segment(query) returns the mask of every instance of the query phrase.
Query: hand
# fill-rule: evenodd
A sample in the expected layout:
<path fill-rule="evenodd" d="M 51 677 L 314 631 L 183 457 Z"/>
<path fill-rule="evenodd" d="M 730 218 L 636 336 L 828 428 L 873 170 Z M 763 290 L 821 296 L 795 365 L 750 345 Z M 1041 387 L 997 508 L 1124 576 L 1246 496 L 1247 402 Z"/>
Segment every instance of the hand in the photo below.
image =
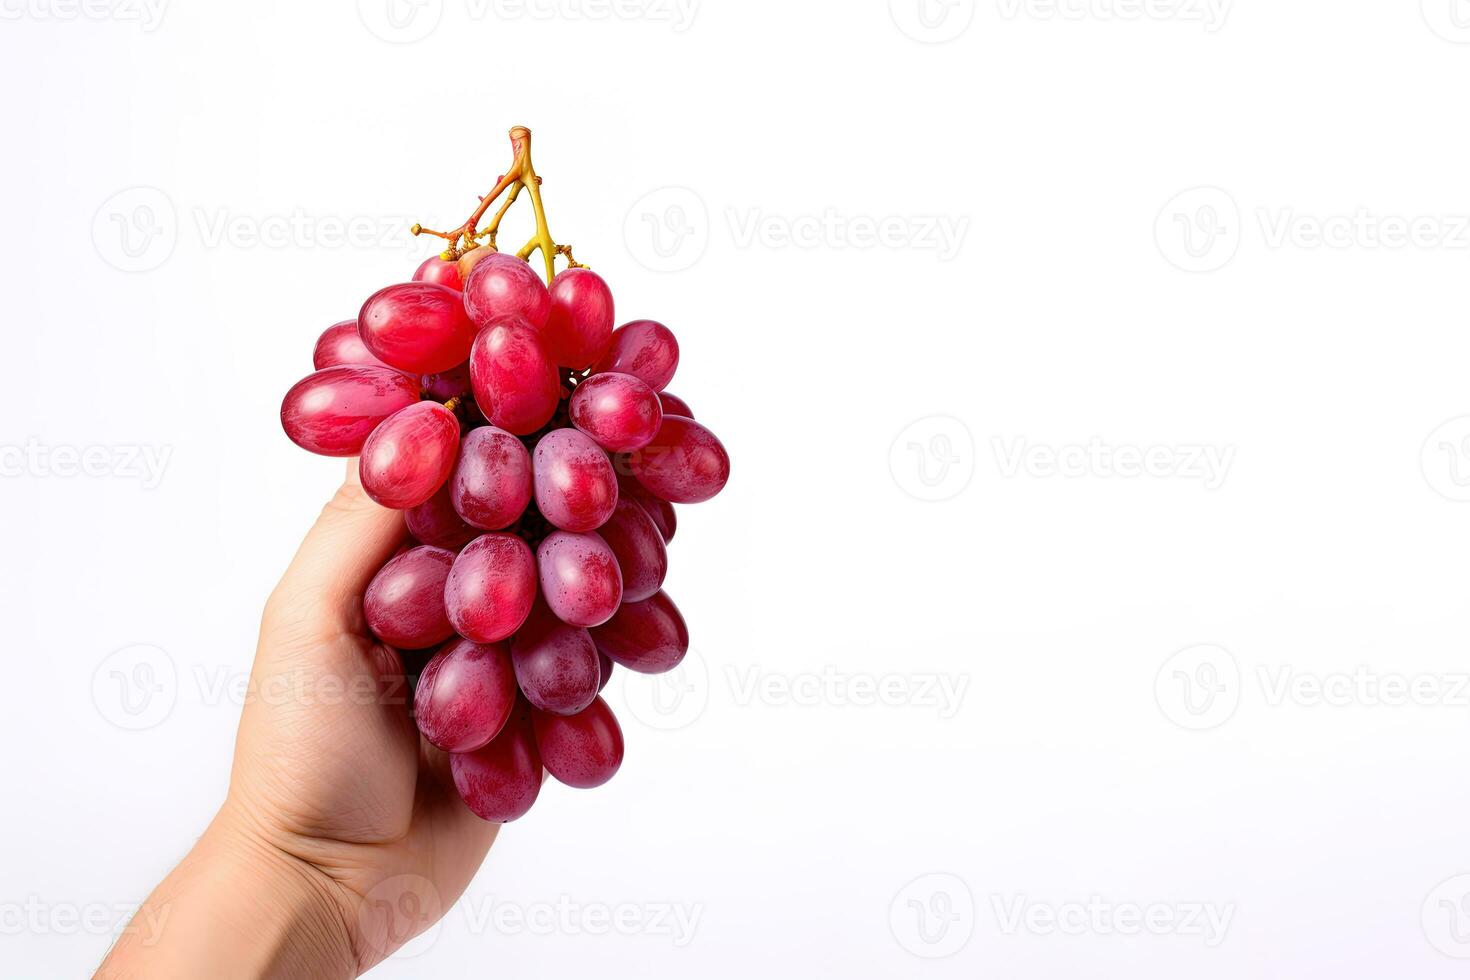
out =
<path fill-rule="evenodd" d="M 445 754 L 422 741 L 408 712 L 408 694 L 398 653 L 374 640 L 364 622 L 361 597 L 372 577 L 406 537 L 401 514 L 376 505 L 361 489 L 352 459 L 347 480 L 324 510 L 266 605 L 247 701 L 240 724 L 228 800 L 190 856 L 158 887 L 135 920 L 162 921 L 161 935 L 148 945 L 140 932 L 126 932 L 99 972 L 99 977 L 356 976 L 429 926 L 459 897 L 480 865 L 499 828 L 474 816 L 456 795 Z"/>

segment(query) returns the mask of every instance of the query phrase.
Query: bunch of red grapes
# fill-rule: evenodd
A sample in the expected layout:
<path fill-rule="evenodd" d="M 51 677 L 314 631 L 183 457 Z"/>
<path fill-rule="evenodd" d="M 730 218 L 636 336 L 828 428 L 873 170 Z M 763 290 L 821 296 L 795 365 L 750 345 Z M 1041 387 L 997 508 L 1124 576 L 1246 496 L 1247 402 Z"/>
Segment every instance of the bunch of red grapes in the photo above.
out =
<path fill-rule="evenodd" d="M 416 724 L 428 742 L 450 753 L 454 784 L 469 807 L 484 820 L 506 822 L 526 814 L 539 794 L 545 770 L 567 786 L 593 788 L 614 776 L 625 752 L 621 728 L 600 695 L 615 663 L 635 672 L 656 674 L 678 666 L 688 649 L 687 626 L 663 587 L 677 504 L 708 500 L 729 479 L 728 453 L 681 399 L 665 391 L 680 360 L 677 339 L 663 324 L 639 319 L 614 329 L 614 300 L 603 278 L 583 266 L 568 267 L 546 286 L 523 258 L 482 246 L 453 261 L 453 252 L 426 260 L 410 282 L 385 287 L 366 300 L 357 319 L 330 326 L 315 346 L 315 371 L 288 391 L 280 413 L 285 432 L 300 447 L 327 456 L 358 456 L 362 487 L 377 503 L 404 511 L 412 540 L 380 569 L 363 597 L 366 623 L 380 641 L 398 650 L 431 653 L 413 689 Z"/>

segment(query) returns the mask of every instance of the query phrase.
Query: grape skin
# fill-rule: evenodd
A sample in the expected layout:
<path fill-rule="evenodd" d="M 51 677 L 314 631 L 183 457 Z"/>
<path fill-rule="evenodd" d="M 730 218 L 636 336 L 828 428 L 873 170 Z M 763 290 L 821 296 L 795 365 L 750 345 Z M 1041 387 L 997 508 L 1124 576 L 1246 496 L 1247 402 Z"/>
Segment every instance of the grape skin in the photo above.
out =
<path fill-rule="evenodd" d="M 607 523 L 598 529 L 598 534 L 612 549 L 622 575 L 624 603 L 648 599 L 661 589 L 668 570 L 666 543 L 652 518 L 636 501 L 619 500 L 612 516 Z"/>
<path fill-rule="evenodd" d="M 569 268 L 557 275 L 551 284 L 549 316 L 542 332 L 550 352 L 557 364 L 579 371 L 593 364 L 604 354 L 611 342 L 615 314 L 612 294 L 603 278 L 587 268 Z"/>
<path fill-rule="evenodd" d="M 455 559 L 445 582 L 443 601 L 449 621 L 460 635 L 480 643 L 494 643 L 510 637 L 526 621 L 536 597 L 536 564 L 529 546 L 519 537 L 503 533 L 484 534 L 465 547 Z"/>
<path fill-rule="evenodd" d="M 357 455 L 374 429 L 387 417 L 419 400 L 418 385 L 407 376 L 391 369 L 360 366 L 337 366 L 324 369 L 306 377 L 291 388 L 283 400 L 281 411 L 282 426 L 289 438 L 304 450 L 322 455 L 340 457 Z"/>
<path fill-rule="evenodd" d="M 482 328 L 493 322 L 509 317 L 521 318 L 534 328 L 541 328 L 547 321 L 551 306 L 551 298 L 547 288 L 527 262 L 513 255 L 491 252 L 476 260 L 465 282 L 463 294 L 464 308 L 475 325 Z"/>
<path fill-rule="evenodd" d="M 577 532 L 591 531 L 603 525 L 612 515 L 618 497 L 616 476 L 606 455 L 591 438 L 578 430 L 565 428 L 552 431 L 538 441 L 532 460 L 535 496 L 539 511 L 550 523 L 563 530 Z"/>
<path fill-rule="evenodd" d="M 717 437 L 700 423 L 678 416 L 666 416 L 657 436 L 644 448 L 628 456 L 628 465 L 635 479 L 656 496 L 674 503 L 698 503 L 715 496 L 729 480 L 730 457 Z"/>
<path fill-rule="evenodd" d="M 511 646 L 515 677 L 520 689 L 528 701 L 539 710 L 560 715 L 571 715 L 585 709 L 598 693 L 601 674 L 597 650 L 587 630 L 565 625 L 543 608 L 539 610 L 515 636 Z"/>
<path fill-rule="evenodd" d="M 365 442 L 359 462 L 362 487 L 374 501 L 388 508 L 406 509 L 418 506 L 431 498 L 447 479 L 456 459 L 460 443 L 460 426 L 455 416 L 442 405 L 431 401 L 420 401 L 394 414 L 380 424 Z"/>
<path fill-rule="evenodd" d="M 640 673 L 657 674 L 673 669 L 683 660 L 689 649 L 689 635 L 684 619 L 667 593 L 661 590 L 647 601 L 624 603 L 607 623 L 590 631 L 599 651 L 621 666 Z"/>
<path fill-rule="evenodd" d="M 611 452 L 627 452 L 642 448 L 654 439 L 662 423 L 663 412 L 658 395 L 636 376 L 614 372 L 591 375 L 577 386 L 570 401 L 569 414 L 572 423 L 604 449 Z"/>
<path fill-rule="evenodd" d="M 450 475 L 449 486 L 454 508 L 467 524 L 491 531 L 505 529 L 521 517 L 533 495 L 532 458 L 521 441 L 509 433 L 492 426 L 485 426 L 471 431 L 463 440 L 458 460 Z"/>
<path fill-rule="evenodd" d="M 467 360 L 477 330 L 466 313 L 458 292 L 445 286 L 428 282 L 409 282 L 386 287 L 373 294 L 363 305 L 358 318 L 360 338 L 371 353 L 392 367 L 418 375 L 450 370 Z"/>
<path fill-rule="evenodd" d="M 542 783 L 542 767 L 527 706 L 523 711 L 519 706 L 510 721 L 488 745 L 472 753 L 457 753 L 450 756 L 451 775 L 457 791 L 473 813 L 487 821 L 501 823 L 513 821 L 529 811 L 538 797 Z"/>
<path fill-rule="evenodd" d="M 679 357 L 679 346 L 672 332 L 662 324 L 651 320 L 637 320 L 623 325 L 614 331 L 609 348 L 593 367 L 593 374 L 608 372 L 626 373 L 638 377 L 656 392 L 660 391 L 670 382 L 677 368 Z"/>
<path fill-rule="evenodd" d="M 476 401 L 492 424 L 518 436 L 530 435 L 546 425 L 556 412 L 561 399 L 561 382 L 556 369 L 535 329 L 524 319 L 510 317 L 487 325 L 474 340 L 470 354 L 471 376 Z"/>
<path fill-rule="evenodd" d="M 517 683 L 507 644 L 480 644 L 457 638 L 445 645 L 423 669 L 415 693 L 414 706 L 416 726 L 430 743 L 448 752 L 471 752 L 488 744 L 503 728 L 515 707 Z"/>
<path fill-rule="evenodd" d="M 558 781 L 575 788 L 593 788 L 604 784 L 614 776 L 620 767 L 624 756 L 624 738 L 619 724 L 604 700 L 599 696 L 584 710 L 572 716 L 559 716 L 537 711 L 533 714 L 536 742 L 542 764 Z"/>
<path fill-rule="evenodd" d="M 405 521 L 410 534 L 420 543 L 455 551 L 459 550 L 481 534 L 481 530 L 471 526 L 463 521 L 453 506 L 447 482 L 429 500 L 405 511 Z"/>
<path fill-rule="evenodd" d="M 313 365 L 318 370 L 335 366 L 354 365 L 389 368 L 390 366 L 378 359 L 367 348 L 359 335 L 357 319 L 351 319 L 334 324 L 321 334 L 313 351 Z"/>
<path fill-rule="evenodd" d="M 542 595 L 552 612 L 567 625 L 583 627 L 597 626 L 611 618 L 622 600 L 621 574 L 612 551 L 596 533 L 576 533 L 556 531 L 542 541 L 537 551 L 537 567 Z"/>
<path fill-rule="evenodd" d="M 448 639 L 455 631 L 446 614 L 444 604 L 445 585 L 455 558 L 454 552 L 429 546 L 416 546 L 396 555 L 375 576 L 366 590 L 363 604 L 365 617 L 372 632 L 384 642 L 394 647 L 420 649 L 436 645 Z"/>

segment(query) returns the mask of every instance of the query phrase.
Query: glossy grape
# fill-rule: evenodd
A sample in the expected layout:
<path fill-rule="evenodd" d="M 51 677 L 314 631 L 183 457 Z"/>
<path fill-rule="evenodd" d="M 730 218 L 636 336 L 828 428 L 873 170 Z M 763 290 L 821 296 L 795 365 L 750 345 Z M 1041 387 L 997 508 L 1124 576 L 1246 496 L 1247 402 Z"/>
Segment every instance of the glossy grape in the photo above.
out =
<path fill-rule="evenodd" d="M 486 530 L 501 530 L 513 524 L 524 512 L 531 499 L 533 491 L 532 463 L 529 452 L 521 441 L 506 431 L 489 425 L 470 431 L 463 441 L 459 458 L 449 480 L 451 496 L 456 510 L 466 522 Z"/>
<path fill-rule="evenodd" d="M 519 706 L 499 734 L 486 746 L 472 753 L 450 755 L 451 773 L 456 789 L 471 811 L 484 820 L 503 823 L 522 817 L 534 805 L 542 784 L 542 768 L 528 708 L 523 711 Z"/>
<path fill-rule="evenodd" d="M 600 673 L 600 677 L 598 689 L 599 693 L 604 690 L 611 678 L 614 667 L 613 661 L 600 651 L 598 651 L 598 656 Z"/>
<path fill-rule="evenodd" d="M 521 691 L 533 706 L 543 711 L 563 715 L 575 714 L 588 706 L 598 692 L 601 673 L 596 647 L 586 629 L 568 626 L 543 608 L 538 610 L 516 634 L 511 646 L 515 676 Z"/>
<path fill-rule="evenodd" d="M 441 256 L 435 255 L 425 260 L 418 268 L 412 277 L 413 281 L 423 281 L 435 283 L 458 291 L 463 289 L 463 282 L 457 262 L 445 261 Z"/>
<path fill-rule="evenodd" d="M 651 598 L 640 602 L 624 603 L 607 623 L 590 631 L 599 650 L 620 665 L 640 673 L 656 674 L 671 670 L 680 663 L 688 652 L 689 636 L 684 619 L 666 592 L 660 591 Z"/>
<path fill-rule="evenodd" d="M 654 522 L 666 544 L 671 542 L 677 528 L 677 517 L 674 506 L 669 502 L 656 496 L 644 487 L 632 476 L 625 457 L 619 457 L 614 459 L 614 466 L 619 475 L 618 479 L 620 500 L 631 500 L 637 502 Z"/>
<path fill-rule="evenodd" d="M 521 538 L 505 533 L 484 534 L 465 547 L 454 561 L 444 589 L 444 603 L 449 620 L 460 635 L 480 643 L 494 643 L 511 636 L 527 618 L 536 596 L 537 577 L 535 561 L 529 547 Z"/>
<path fill-rule="evenodd" d="M 506 644 L 479 644 L 463 639 L 457 639 L 443 647 L 429 662 L 420 676 L 414 699 L 415 720 L 419 730 L 430 743 L 448 752 L 470 752 L 485 746 L 501 731 L 515 708 L 517 685 L 509 649 Z"/>
<path fill-rule="evenodd" d="M 471 393 L 472 385 L 469 364 L 466 362 L 449 370 L 420 376 L 420 385 L 425 397 L 441 402 L 445 402 L 457 397 L 462 398 Z"/>
<path fill-rule="evenodd" d="M 360 366 L 335 366 L 318 371 L 294 385 L 284 398 L 281 410 L 282 425 L 290 440 L 308 451 L 329 456 L 350 456 L 358 454 L 372 431 L 387 417 L 419 400 L 418 386 L 412 379 L 392 369 Z"/>
<path fill-rule="evenodd" d="M 550 359 L 536 330 L 523 319 L 511 318 L 488 325 L 474 341 L 470 358 L 473 388 L 477 402 L 491 424 L 516 435 L 528 435 L 543 427 L 552 417 L 560 402 L 561 384 L 554 361 Z"/>
<path fill-rule="evenodd" d="M 541 332 L 546 341 L 548 350 L 558 365 L 580 371 L 596 362 L 606 351 L 611 342 L 614 320 L 614 304 L 611 292 L 602 277 L 586 268 L 570 268 L 555 276 L 550 289 L 550 308 L 547 321 Z"/>
<path fill-rule="evenodd" d="M 594 366 L 593 373 L 616 372 L 636 375 L 655 391 L 661 391 L 673 377 L 679 361 L 679 347 L 673 333 L 663 325 L 653 320 L 638 320 L 625 324 L 614 331 L 609 348 Z"/>
<path fill-rule="evenodd" d="M 359 465 L 362 486 L 370 497 L 383 506 L 398 509 L 416 507 L 431 498 L 445 483 L 455 462 L 460 444 L 460 425 L 454 414 L 436 402 L 420 401 L 399 411 L 382 422 L 364 443 Z"/>
<path fill-rule="evenodd" d="M 596 697 L 586 709 L 575 715 L 561 716 L 540 712 L 534 713 L 534 731 L 540 758 L 547 771 L 564 784 L 578 788 L 593 788 L 609 781 L 620 767 L 624 754 L 624 737 L 615 716 L 601 697 Z"/>
<path fill-rule="evenodd" d="M 547 288 L 525 260 L 506 253 L 491 252 L 476 260 L 465 282 L 463 297 L 464 307 L 472 321 L 481 328 L 507 317 L 522 318 L 534 328 L 541 328 L 547 321 L 552 301 Z"/>
<path fill-rule="evenodd" d="M 657 435 L 646 447 L 628 455 L 628 465 L 635 478 L 657 497 L 676 503 L 694 503 L 710 499 L 724 487 L 730 475 L 730 462 L 727 452 L 716 436 L 698 422 L 678 416 L 666 416 Z"/>
<path fill-rule="evenodd" d="M 666 391 L 659 391 L 658 396 L 664 415 L 676 415 L 692 419 L 695 417 L 689 405 L 682 399 Z"/>
<path fill-rule="evenodd" d="M 466 361 L 477 330 L 466 314 L 458 291 L 430 282 L 411 282 L 389 286 L 373 294 L 363 306 L 358 319 L 360 335 L 368 350 L 381 360 L 397 369 L 419 375 L 449 370 Z"/>
<path fill-rule="evenodd" d="M 457 551 L 481 534 L 481 530 L 464 522 L 455 509 L 451 497 L 449 484 L 447 482 L 427 501 L 405 512 L 405 521 L 410 534 L 421 543 L 453 551 Z"/>
<path fill-rule="evenodd" d="M 605 450 L 613 452 L 627 452 L 645 447 L 657 434 L 662 422 L 663 412 L 658 395 L 642 381 L 634 376 L 615 372 L 591 375 L 577 385 L 570 401 L 569 414 L 572 423 Z"/>
<path fill-rule="evenodd" d="M 537 567 L 541 592 L 552 613 L 571 626 L 590 627 L 606 622 L 617 610 L 622 598 L 621 574 L 612 551 L 600 537 L 593 533 L 576 533 L 556 531 L 542 541 L 537 551 Z"/>
<path fill-rule="evenodd" d="M 390 367 L 369 352 L 359 334 L 357 321 L 353 319 L 335 324 L 322 333 L 316 344 L 313 354 L 314 367 L 318 370 L 334 366 L 353 365 L 386 368 Z"/>
<path fill-rule="evenodd" d="M 422 649 L 441 643 L 455 632 L 445 612 L 445 584 L 455 559 L 453 551 L 427 546 L 416 546 L 396 555 L 378 572 L 367 588 L 363 602 L 364 614 L 370 628 L 383 642 L 399 648 Z"/>
<path fill-rule="evenodd" d="M 653 520 L 642 506 L 631 500 L 619 500 L 612 517 L 598 529 L 598 534 L 611 548 L 618 563 L 623 583 L 623 602 L 640 601 L 649 598 L 661 588 L 668 569 L 668 562 L 665 541 Z"/>
<path fill-rule="evenodd" d="M 585 434 L 574 429 L 556 429 L 538 440 L 533 456 L 534 491 L 539 512 L 551 523 L 562 530 L 578 532 L 594 530 L 606 522 L 612 514 L 618 498 L 616 476 L 606 454 Z"/>

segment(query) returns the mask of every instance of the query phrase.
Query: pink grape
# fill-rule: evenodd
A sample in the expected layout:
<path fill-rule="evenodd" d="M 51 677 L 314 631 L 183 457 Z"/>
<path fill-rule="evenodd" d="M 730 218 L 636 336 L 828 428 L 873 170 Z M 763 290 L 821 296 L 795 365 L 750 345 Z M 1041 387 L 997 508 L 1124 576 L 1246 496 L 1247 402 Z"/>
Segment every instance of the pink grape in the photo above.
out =
<path fill-rule="evenodd" d="M 528 708 L 518 706 L 511 718 L 488 745 L 472 753 L 457 753 L 450 756 L 451 773 L 456 789 L 471 811 L 484 820 L 502 823 L 517 819 L 529 811 L 538 797 L 542 783 L 542 767 Z"/>
<path fill-rule="evenodd" d="M 435 255 L 425 260 L 418 268 L 412 277 L 414 281 L 425 281 L 439 284 L 458 291 L 464 287 L 457 263 L 445 261 L 442 257 Z"/>
<path fill-rule="evenodd" d="M 616 457 L 614 464 L 615 469 L 619 474 L 618 480 L 620 498 L 637 502 L 648 514 L 661 534 L 666 544 L 671 542 L 677 528 L 677 517 L 674 506 L 669 502 L 658 497 L 653 494 L 632 477 L 625 457 Z"/>
<path fill-rule="evenodd" d="M 419 400 L 418 386 L 412 379 L 392 369 L 360 366 L 335 366 L 318 371 L 294 385 L 284 398 L 281 410 L 282 425 L 290 440 L 308 451 L 327 456 L 350 456 L 358 454 L 372 431 L 387 417 Z"/>
<path fill-rule="evenodd" d="M 474 340 L 470 360 L 473 388 L 477 402 L 491 424 L 516 435 L 528 435 L 543 427 L 553 416 L 560 402 L 561 384 L 556 368 L 535 329 L 522 318 L 509 318 L 487 325 Z"/>
<path fill-rule="evenodd" d="M 356 319 L 339 322 L 328 328 L 319 338 L 313 353 L 314 367 L 318 370 L 334 366 L 353 365 L 388 368 L 390 367 L 373 355 L 361 340 Z"/>
<path fill-rule="evenodd" d="M 609 781 L 620 767 L 624 754 L 624 737 L 615 716 L 601 697 L 596 697 L 586 709 L 574 715 L 561 716 L 540 712 L 533 713 L 535 735 L 540 758 L 546 769 L 562 783 L 577 788 L 593 788 Z"/>
<path fill-rule="evenodd" d="M 450 550 L 457 551 L 481 534 L 481 530 L 471 526 L 462 519 L 454 508 L 449 486 L 447 482 L 427 501 L 405 512 L 405 521 L 410 534 L 421 543 Z"/>
<path fill-rule="evenodd" d="M 555 277 L 550 288 L 550 307 L 548 319 L 541 331 L 550 353 L 557 364 L 579 371 L 591 365 L 601 357 L 611 342 L 614 320 L 614 303 L 610 290 L 601 276 L 586 268 L 569 268 Z"/>
<path fill-rule="evenodd" d="M 679 347 L 673 333 L 662 324 L 651 320 L 637 320 L 623 325 L 614 331 L 610 346 L 593 368 L 593 373 L 616 372 L 636 375 L 655 391 L 661 391 L 673 377 L 679 361 Z"/>
<path fill-rule="evenodd" d="M 480 328 L 507 317 L 519 317 L 535 328 L 541 328 L 547 321 L 552 301 L 547 288 L 527 262 L 513 255 L 493 252 L 475 262 L 464 285 L 463 302 L 470 319 Z"/>
<path fill-rule="evenodd" d="M 569 413 L 571 422 L 604 449 L 611 452 L 627 452 L 642 448 L 655 438 L 661 425 L 663 413 L 659 395 L 635 376 L 614 372 L 591 375 L 577 385 L 570 400 Z"/>
<path fill-rule="evenodd" d="M 662 390 L 658 395 L 664 415 L 676 415 L 692 419 L 695 417 L 687 402 L 677 396 Z"/>
<path fill-rule="evenodd" d="M 597 534 L 556 531 L 543 540 L 537 551 L 537 567 L 542 595 L 552 612 L 565 623 L 572 626 L 591 627 L 606 622 L 617 610 L 622 598 L 621 574 L 612 551 Z"/>
<path fill-rule="evenodd" d="M 601 674 L 597 651 L 587 630 L 566 625 L 541 607 L 516 634 L 511 646 L 515 676 L 521 691 L 533 706 L 543 711 L 561 715 L 575 714 L 588 706 L 598 692 Z"/>
<path fill-rule="evenodd" d="M 623 580 L 623 602 L 640 601 L 649 598 L 661 588 L 668 569 L 667 551 L 664 539 L 651 517 L 636 501 L 620 499 L 610 520 L 598 529 L 598 534 L 611 548 L 617 561 Z"/>
<path fill-rule="evenodd" d="M 598 689 L 599 693 L 605 688 L 610 680 L 614 666 L 613 661 L 600 651 L 598 651 L 598 656 L 600 672 L 600 677 Z"/>
<path fill-rule="evenodd" d="M 454 561 L 444 589 L 444 604 L 453 627 L 464 637 L 482 643 L 494 643 L 511 636 L 526 620 L 536 596 L 537 577 L 535 561 L 529 547 L 521 538 L 505 533 L 484 534 L 465 547 Z"/>
<path fill-rule="evenodd" d="M 437 402 L 420 401 L 401 410 L 382 422 L 366 440 L 359 463 L 362 486 L 371 498 L 385 507 L 405 510 L 426 502 L 446 481 L 455 462 L 460 444 L 460 425 L 454 414 Z"/>
<path fill-rule="evenodd" d="M 457 397 L 462 398 L 470 394 L 472 387 L 469 364 L 465 362 L 447 371 L 421 375 L 420 382 L 421 388 L 425 396 L 439 402 L 445 402 Z"/>
<path fill-rule="evenodd" d="M 660 590 L 652 598 L 639 602 L 624 603 L 607 623 L 590 631 L 599 650 L 619 665 L 640 673 L 655 674 L 665 672 L 677 666 L 688 652 L 689 636 L 684 619 L 666 592 Z"/>
<path fill-rule="evenodd" d="M 416 546 L 394 557 L 377 573 L 366 590 L 363 603 L 365 617 L 373 633 L 386 643 L 399 648 L 422 649 L 441 643 L 455 632 L 445 612 L 445 584 L 455 559 L 453 551 L 427 546 Z"/>
<path fill-rule="evenodd" d="M 725 486 L 730 474 L 730 462 L 727 452 L 716 436 L 698 422 L 678 416 L 666 416 L 657 436 L 647 446 L 628 456 L 628 465 L 636 479 L 656 496 L 674 503 L 697 503 L 713 497 Z"/>
<path fill-rule="evenodd" d="M 417 727 L 430 743 L 448 752 L 471 752 L 485 746 L 501 731 L 515 707 L 517 686 L 509 649 L 506 644 L 479 644 L 463 639 L 457 639 L 443 647 L 423 669 L 415 692 L 414 711 Z"/>
<path fill-rule="evenodd" d="M 462 363 L 468 358 L 475 335 L 475 326 L 466 314 L 458 292 L 445 286 L 430 282 L 411 282 L 389 286 L 373 294 L 363 306 L 358 319 L 360 335 L 368 351 L 396 369 L 418 374 L 446 371 Z"/>
<path fill-rule="evenodd" d="M 522 442 L 510 433 L 492 426 L 485 426 L 474 430 L 464 437 L 458 460 L 450 476 L 449 486 L 454 508 L 467 523 L 485 530 L 501 530 L 513 524 L 525 510 L 533 494 L 532 464 L 530 455 Z"/>
<path fill-rule="evenodd" d="M 534 489 L 538 509 L 549 522 L 563 530 L 577 532 L 594 530 L 606 522 L 612 514 L 618 498 L 616 476 L 606 454 L 587 435 L 574 429 L 556 429 L 538 440 L 533 456 Z"/>

